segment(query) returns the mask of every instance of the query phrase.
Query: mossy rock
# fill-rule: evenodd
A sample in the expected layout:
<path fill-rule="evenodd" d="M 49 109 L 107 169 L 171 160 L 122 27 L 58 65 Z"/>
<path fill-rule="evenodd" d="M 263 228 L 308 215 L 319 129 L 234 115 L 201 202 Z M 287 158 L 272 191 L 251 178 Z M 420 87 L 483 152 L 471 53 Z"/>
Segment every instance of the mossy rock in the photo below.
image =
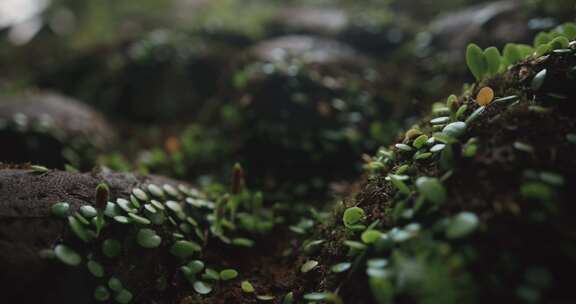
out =
<path fill-rule="evenodd" d="M 277 185 L 280 180 L 310 181 L 316 178 L 326 178 L 331 181 L 345 178 L 357 173 L 361 153 L 375 148 L 375 138 L 391 138 L 396 124 L 393 119 L 400 111 L 401 105 L 384 100 L 380 94 L 379 70 L 370 59 L 357 53 L 349 47 L 336 41 L 306 36 L 286 36 L 260 43 L 247 51 L 237 63 L 233 73 L 234 86 L 228 96 L 220 99 L 231 102 L 214 108 L 220 109 L 220 125 L 224 126 L 233 141 L 239 143 L 239 147 L 235 150 L 240 162 L 245 166 L 249 180 L 253 178 L 268 185 Z"/>
<path fill-rule="evenodd" d="M 149 33 L 144 37 L 115 45 L 92 49 L 55 66 L 48 66 L 33 81 L 42 88 L 54 89 L 89 102 L 97 108 L 113 117 L 133 121 L 160 122 L 172 123 L 184 120 L 188 121 L 196 115 L 206 101 L 218 91 L 218 81 L 223 70 L 226 70 L 231 51 L 226 46 L 214 44 L 194 38 L 187 33 L 164 30 L 158 30 Z"/>
<path fill-rule="evenodd" d="M 357 195 L 334 210 L 336 216 L 314 235 L 310 240 L 324 240 L 321 250 L 301 258 L 320 261 L 315 275 L 300 275 L 306 281 L 298 286 L 314 286 L 306 292 L 337 290 L 344 301 L 358 303 L 479 303 L 490 302 L 529 303 L 567 303 L 575 300 L 570 283 L 576 263 L 574 212 L 573 196 L 576 179 L 576 126 L 575 86 L 576 48 L 568 49 L 524 61 L 512 67 L 506 72 L 476 85 L 459 98 L 450 98 L 447 104 L 436 104 L 432 113 L 406 133 L 403 141 L 379 151 L 369 167 L 370 177 Z M 356 226 L 346 227 L 342 224 L 342 211 L 351 205 L 363 209 L 366 215 Z M 494 90 L 496 99 L 484 107 L 478 106 L 476 94 L 486 85 Z M 349 261 L 354 267 L 345 275 L 330 271 L 330 266 Z M 543 82 L 533 79 L 541 77 L 545 69 Z"/>
<path fill-rule="evenodd" d="M 116 137 L 115 131 L 102 115 L 83 103 L 73 99 L 52 93 L 42 92 L 30 92 L 0 96 L 0 138 L 5 144 L 0 153 L 3 162 L 13 163 L 26 162 L 61 168 L 67 163 L 80 168 L 91 168 L 94 164 L 97 154 L 107 150 L 114 144 Z"/>
<path fill-rule="evenodd" d="M 202 192 L 182 182 L 158 176 L 140 176 L 127 173 L 97 172 L 80 174 L 26 166 L 0 168 L 0 266 L 3 270 L 0 276 L 4 301 L 30 303 L 94 303 L 101 301 L 120 303 L 222 303 L 230 301 L 256 303 L 255 295 L 242 293 L 236 276 L 249 280 L 262 292 L 279 289 L 281 283 L 261 280 L 278 269 L 261 267 L 262 259 L 276 254 L 277 248 L 266 243 L 266 234 L 247 232 L 244 223 L 259 212 L 254 209 L 247 215 L 243 206 L 236 209 L 239 218 L 233 230 L 228 222 L 225 227 L 219 227 L 217 222 L 226 199 L 240 199 L 232 193 L 216 199 L 215 192 Z M 261 230 L 267 220 L 252 218 Z M 250 193 L 242 192 L 242 198 L 250 197 Z M 248 203 L 241 198 L 240 204 Z"/>

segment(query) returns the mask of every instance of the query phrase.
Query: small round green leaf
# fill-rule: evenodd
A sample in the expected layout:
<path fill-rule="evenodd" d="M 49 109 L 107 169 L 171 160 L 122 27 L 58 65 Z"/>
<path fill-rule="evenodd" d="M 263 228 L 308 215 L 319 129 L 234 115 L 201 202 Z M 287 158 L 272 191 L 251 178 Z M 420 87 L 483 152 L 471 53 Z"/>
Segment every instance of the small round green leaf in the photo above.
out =
<path fill-rule="evenodd" d="M 365 214 L 364 210 L 358 207 L 351 207 L 346 209 L 343 215 L 343 222 L 346 227 L 351 226 L 357 224 L 364 218 Z"/>
<path fill-rule="evenodd" d="M 447 198 L 447 196 L 445 188 L 437 178 L 427 177 L 419 177 L 416 182 L 417 189 L 426 199 L 434 203 L 439 204 L 443 203 Z"/>
<path fill-rule="evenodd" d="M 219 277 L 220 275 L 221 280 L 225 281 L 234 279 L 235 278 L 238 276 L 238 272 L 236 270 L 232 269 L 226 269 L 221 271 Z"/>
<path fill-rule="evenodd" d="M 66 245 L 60 244 L 55 247 L 54 252 L 57 258 L 62 262 L 70 266 L 75 266 L 79 265 L 82 261 L 82 259 L 80 255 L 75 251 Z"/>
<path fill-rule="evenodd" d="M 60 202 L 51 206 L 51 211 L 55 216 L 62 217 L 67 217 L 70 207 L 68 203 L 64 202 Z"/>
<path fill-rule="evenodd" d="M 101 264 L 93 260 L 91 260 L 87 262 L 87 268 L 89 269 L 90 273 L 96 277 L 100 278 L 104 276 L 104 270 Z"/>
<path fill-rule="evenodd" d="M 112 239 L 105 239 L 102 245 L 102 251 L 104 255 L 110 258 L 113 258 L 119 256 L 122 250 L 122 247 L 119 241 Z"/>
<path fill-rule="evenodd" d="M 242 281 L 241 284 L 241 288 L 244 292 L 249 293 L 253 293 L 255 290 L 252 284 L 248 281 Z"/>
<path fill-rule="evenodd" d="M 212 290 L 212 286 L 209 284 L 202 281 L 196 281 L 195 283 L 194 281 L 193 287 L 196 292 L 202 295 L 204 295 L 209 294 Z"/>
<path fill-rule="evenodd" d="M 139 245 L 145 248 L 155 248 L 159 247 L 162 241 L 161 237 L 157 235 L 155 231 L 151 229 L 140 229 L 137 234 L 137 241 Z"/>
<path fill-rule="evenodd" d="M 185 258 L 189 257 L 197 252 L 201 252 L 201 246 L 196 243 L 191 241 L 179 240 L 173 244 L 170 250 L 170 253 L 176 256 L 181 258 Z"/>
<path fill-rule="evenodd" d="M 107 301 L 110 297 L 110 293 L 106 287 L 101 285 L 100 285 L 95 288 L 94 293 L 93 295 L 95 300 L 103 302 L 103 301 Z"/>
<path fill-rule="evenodd" d="M 450 220 L 446 230 L 446 237 L 450 239 L 456 239 L 461 238 L 467 236 L 477 229 L 479 222 L 478 217 L 474 213 L 468 212 L 461 212 Z"/>

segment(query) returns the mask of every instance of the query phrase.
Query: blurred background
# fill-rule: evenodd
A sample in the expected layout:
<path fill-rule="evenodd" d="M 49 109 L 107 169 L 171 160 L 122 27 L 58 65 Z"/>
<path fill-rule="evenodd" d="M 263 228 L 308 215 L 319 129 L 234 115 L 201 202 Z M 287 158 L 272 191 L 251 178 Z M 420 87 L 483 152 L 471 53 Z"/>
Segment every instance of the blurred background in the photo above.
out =
<path fill-rule="evenodd" d="M 576 8 L 573 0 L 481 1 L 477 0 L 176 0 L 0 0 L 0 141 L 0 161 L 6 163 L 28 162 L 61 169 L 87 171 L 97 166 L 123 171 L 162 174 L 198 183 L 225 179 L 236 161 L 244 166 L 249 186 L 265 189 L 279 197 L 318 199 L 347 192 L 362 172 L 364 154 L 372 154 L 379 146 L 390 143 L 402 128 L 409 127 L 417 116 L 450 93 L 459 93 L 464 83 L 473 81 L 464 64 L 464 49 L 469 42 L 477 42 L 481 47 L 500 46 L 507 42 L 531 43 L 533 34 L 573 19 Z"/>

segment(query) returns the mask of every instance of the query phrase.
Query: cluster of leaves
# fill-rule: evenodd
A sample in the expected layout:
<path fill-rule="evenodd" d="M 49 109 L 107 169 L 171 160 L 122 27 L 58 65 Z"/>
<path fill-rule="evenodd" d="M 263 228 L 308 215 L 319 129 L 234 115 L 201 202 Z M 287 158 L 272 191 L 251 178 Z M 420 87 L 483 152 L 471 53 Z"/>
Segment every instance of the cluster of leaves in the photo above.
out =
<path fill-rule="evenodd" d="M 390 198 L 385 207 L 383 219 L 375 218 L 359 206 L 348 207 L 342 214 L 340 229 L 345 230 L 345 238 L 334 240 L 349 252 L 335 265 L 321 265 L 321 261 L 302 265 L 308 272 L 310 267 L 328 266 L 338 285 L 337 292 L 349 280 L 355 280 L 350 289 L 362 290 L 356 278 L 367 278 L 375 303 L 394 303 L 400 300 L 421 303 L 464 303 L 473 302 L 477 299 L 478 277 L 471 274 L 469 267 L 479 259 L 480 254 L 475 246 L 478 235 L 489 230 L 476 213 L 469 211 L 449 212 L 450 192 L 456 190 L 448 188 L 447 183 L 454 174 L 456 161 L 473 158 L 483 146 L 479 138 L 471 136 L 471 126 L 480 118 L 488 115 L 500 117 L 499 112 L 513 111 L 528 104 L 528 112 L 549 113 L 533 99 L 514 95 L 498 97 L 490 87 L 482 87 L 475 98 L 468 96 L 460 100 L 452 94 L 446 101 L 433 106 L 430 120 L 407 131 L 404 140 L 390 148 L 381 148 L 366 166 L 372 182 L 386 189 Z M 554 209 L 552 205 L 565 182 L 563 175 L 553 172 L 529 169 L 523 172 L 516 194 L 517 201 L 537 201 L 545 203 L 548 209 Z M 532 303 L 540 302 L 542 293 L 551 286 L 551 272 L 543 266 L 525 265 L 519 271 L 525 271 L 525 280 L 514 285 L 517 289 L 510 292 L 517 301 Z M 520 141 L 509 143 L 517 153 L 533 154 L 535 149 L 531 144 Z M 538 92 L 546 76 L 545 69 L 533 76 L 532 89 Z M 571 56 L 576 52 L 575 47 L 567 48 L 554 48 L 550 50 Z M 324 240 L 309 241 L 320 246 L 336 246 Z M 572 132 L 565 135 L 567 142 L 575 143 L 576 137 Z M 531 208 L 539 209 L 532 204 L 526 204 Z M 490 107 L 498 110 L 487 111 Z"/>
<path fill-rule="evenodd" d="M 537 35 L 534 40 L 533 46 L 522 44 L 516 44 L 510 43 L 505 46 L 502 53 L 495 47 L 489 47 L 483 50 L 477 45 L 473 43 L 467 47 L 466 56 L 466 61 L 469 69 L 477 80 L 481 80 L 486 77 L 494 75 L 505 70 L 512 65 L 532 56 L 538 57 L 548 52 L 556 50 L 567 49 L 569 45 L 569 41 L 576 39 L 576 23 L 566 23 L 549 32 L 542 32 Z"/>
<path fill-rule="evenodd" d="M 70 230 L 81 242 L 82 246 L 66 240 L 52 249 L 44 251 L 44 255 L 57 258 L 65 264 L 72 266 L 85 265 L 93 276 L 102 283 L 95 288 L 94 298 L 99 301 L 107 301 L 113 297 L 118 304 L 132 302 L 133 294 L 114 274 L 120 261 L 129 262 L 131 253 L 156 250 L 171 255 L 179 261 L 181 274 L 199 295 L 210 294 L 215 283 L 232 280 L 240 274 L 234 269 L 222 269 L 218 271 L 205 265 L 202 255 L 209 241 L 216 240 L 225 246 L 242 247 L 253 247 L 255 241 L 247 236 L 269 232 L 281 218 L 275 216 L 274 211 L 262 207 L 262 193 L 252 193 L 244 187 L 243 174 L 240 166 L 236 166 L 232 190 L 226 193 L 221 186 L 213 185 L 204 192 L 181 185 L 177 187 L 167 184 L 161 186 L 150 184 L 143 188 L 133 188 L 129 197 L 110 200 L 108 187 L 103 183 L 96 188 L 96 200 L 94 205 L 83 205 L 76 211 L 72 211 L 68 202 L 59 202 L 52 206 L 53 213 L 67 220 Z M 111 266 L 108 270 L 103 265 Z"/>

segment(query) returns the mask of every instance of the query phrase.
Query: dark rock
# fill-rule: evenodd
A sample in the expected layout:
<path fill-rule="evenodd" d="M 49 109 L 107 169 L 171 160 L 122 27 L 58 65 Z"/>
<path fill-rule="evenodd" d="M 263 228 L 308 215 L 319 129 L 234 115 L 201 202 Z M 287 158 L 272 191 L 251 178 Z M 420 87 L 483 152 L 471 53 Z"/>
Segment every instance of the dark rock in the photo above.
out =
<path fill-rule="evenodd" d="M 237 153 L 241 158 L 250 178 L 254 178 L 276 187 L 281 180 L 305 181 L 308 185 L 312 183 L 325 186 L 326 180 L 337 180 L 358 172 L 360 154 L 374 147 L 374 140 L 367 137 L 376 122 L 385 125 L 382 137 L 390 136 L 392 124 L 386 119 L 395 115 L 396 108 L 380 96 L 380 75 L 376 65 L 368 58 L 359 54 L 349 47 L 336 41 L 306 36 L 287 36 L 260 43 L 247 51 L 238 62 L 233 76 L 235 85 L 230 96 L 222 99 L 235 101 L 230 105 L 237 109 L 240 121 L 234 124 L 224 120 L 223 125 L 229 124 L 229 131 L 240 146 Z M 337 175 L 331 168 L 339 167 Z"/>
<path fill-rule="evenodd" d="M 110 147 L 115 141 L 115 132 L 103 116 L 88 106 L 73 99 L 52 93 L 40 92 L 36 93 L 32 92 L 19 95 L 7 95 L 0 97 L 0 140 L 5 143 L 0 153 L 3 162 L 30 162 L 55 167 L 63 168 L 65 163 L 71 163 L 76 166 L 92 166 L 98 151 L 103 151 Z"/>

